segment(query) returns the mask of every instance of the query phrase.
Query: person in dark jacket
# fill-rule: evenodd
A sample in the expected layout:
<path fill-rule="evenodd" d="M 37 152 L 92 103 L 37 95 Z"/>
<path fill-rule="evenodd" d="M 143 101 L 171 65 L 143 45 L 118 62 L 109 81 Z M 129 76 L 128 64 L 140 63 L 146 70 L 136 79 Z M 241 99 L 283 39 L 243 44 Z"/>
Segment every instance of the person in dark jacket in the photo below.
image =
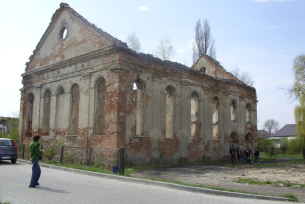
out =
<path fill-rule="evenodd" d="M 247 163 L 251 163 L 251 150 L 252 149 L 248 148 L 246 150 L 246 161 Z"/>
<path fill-rule="evenodd" d="M 255 164 L 259 164 L 259 151 L 257 147 L 256 147 L 254 151 L 255 159 Z"/>
<path fill-rule="evenodd" d="M 30 145 L 31 158 L 32 166 L 32 173 L 31 182 L 29 186 L 29 187 L 33 188 L 40 184 L 38 182 L 41 174 L 41 170 L 38 161 L 39 161 L 39 157 L 42 155 L 42 151 L 40 149 L 40 145 L 38 141 L 40 138 L 40 136 L 39 135 L 35 135 L 33 138 L 33 142 Z"/>
<path fill-rule="evenodd" d="M 244 146 L 241 146 L 240 151 L 241 163 L 246 163 L 246 156 L 245 151 L 243 147 Z"/>
<path fill-rule="evenodd" d="M 237 158 L 237 162 L 240 163 L 240 150 L 239 146 L 237 146 L 236 151 Z"/>
<path fill-rule="evenodd" d="M 234 147 L 234 145 L 232 145 L 229 151 L 229 152 L 231 156 L 231 160 L 232 164 L 235 163 L 236 159 L 236 151 Z"/>

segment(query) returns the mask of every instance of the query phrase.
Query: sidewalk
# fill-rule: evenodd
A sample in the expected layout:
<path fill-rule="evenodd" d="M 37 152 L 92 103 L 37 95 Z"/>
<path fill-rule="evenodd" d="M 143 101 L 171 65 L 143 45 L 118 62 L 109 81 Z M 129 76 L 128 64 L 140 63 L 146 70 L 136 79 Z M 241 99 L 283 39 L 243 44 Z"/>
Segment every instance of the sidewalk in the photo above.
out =
<path fill-rule="evenodd" d="M 290 201 L 290 199 L 282 197 L 270 196 L 250 194 L 233 192 L 216 190 L 212 189 L 204 188 L 200 188 L 182 185 L 170 183 L 156 181 L 145 179 L 141 179 L 140 176 L 137 178 L 122 176 L 115 174 L 111 174 L 99 173 L 81 170 L 74 169 L 58 166 L 45 164 L 41 163 L 40 165 L 46 167 L 60 170 L 70 172 L 87 175 L 94 176 L 128 182 L 148 185 L 153 186 L 167 187 L 168 188 L 187 191 L 201 193 L 226 196 L 243 198 L 260 199 L 268 200 L 283 201 Z M 179 169 L 180 169 L 179 173 L 184 174 L 183 172 L 185 172 L 187 176 L 189 177 L 194 174 L 186 173 L 184 169 L 178 168 Z M 30 162 L 25 160 L 17 160 L 20 162 L 29 163 L 30 165 Z M 173 172 L 169 169 L 168 173 L 172 173 Z M 215 168 L 210 166 L 209 166 L 206 168 Z M 187 167 L 186 168 L 190 169 L 193 167 Z M 177 170 L 177 168 L 170 168 L 170 169 L 174 169 Z M 159 171 L 157 170 L 150 170 L 153 171 Z M 164 172 L 164 168 L 162 171 Z"/>
<path fill-rule="evenodd" d="M 102 203 L 121 204 L 174 204 L 197 203 L 203 203 L 216 204 L 220 203 L 233 204 L 249 204 L 256 203 L 265 204 L 286 203 L 279 201 L 262 200 L 241 198 L 233 196 L 229 198 L 225 196 L 203 193 L 201 192 L 182 188 L 178 185 L 170 185 L 165 183 L 142 180 L 113 175 L 94 173 L 78 170 L 74 170 L 48 165 L 49 166 L 41 165 L 42 175 L 40 181 L 40 186 L 33 188 L 28 188 L 31 174 L 31 165 L 26 162 L 22 164 L 19 160 L 15 165 L 8 162 L 0 162 L 1 173 L 0 176 L 0 202 L 9 202 L 12 204 L 39 204 L 43 203 L 48 204 L 73 204 L 82 203 L 98 204 Z"/>

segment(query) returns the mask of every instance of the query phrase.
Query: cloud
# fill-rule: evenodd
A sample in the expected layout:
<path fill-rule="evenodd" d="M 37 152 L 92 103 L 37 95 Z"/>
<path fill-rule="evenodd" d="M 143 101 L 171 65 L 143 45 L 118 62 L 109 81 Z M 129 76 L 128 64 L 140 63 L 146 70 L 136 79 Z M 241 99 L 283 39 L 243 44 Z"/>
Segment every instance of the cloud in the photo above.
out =
<path fill-rule="evenodd" d="M 140 6 L 139 5 L 138 10 L 143 11 L 148 11 L 149 9 L 145 6 Z"/>

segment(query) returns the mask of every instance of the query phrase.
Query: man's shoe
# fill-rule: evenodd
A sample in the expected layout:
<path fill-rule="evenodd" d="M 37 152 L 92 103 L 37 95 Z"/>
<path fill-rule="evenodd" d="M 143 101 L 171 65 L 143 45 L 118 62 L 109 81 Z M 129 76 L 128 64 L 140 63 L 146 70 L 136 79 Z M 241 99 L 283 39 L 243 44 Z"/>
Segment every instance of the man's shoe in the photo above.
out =
<path fill-rule="evenodd" d="M 31 186 L 30 184 L 29 187 L 30 188 L 35 188 L 37 186 L 35 185 Z"/>

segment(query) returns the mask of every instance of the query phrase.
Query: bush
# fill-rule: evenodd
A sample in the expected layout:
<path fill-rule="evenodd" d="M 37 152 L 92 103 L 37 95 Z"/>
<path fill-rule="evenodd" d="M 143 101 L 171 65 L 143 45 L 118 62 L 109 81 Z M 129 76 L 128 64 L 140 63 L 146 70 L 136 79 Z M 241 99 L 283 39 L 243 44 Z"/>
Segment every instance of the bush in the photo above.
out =
<path fill-rule="evenodd" d="M 258 146 L 260 151 L 265 151 L 265 152 L 271 149 L 274 149 L 275 147 L 274 143 L 273 141 L 268 139 L 262 138 L 263 139 L 259 139 L 258 142 Z"/>
<path fill-rule="evenodd" d="M 53 159 L 58 153 L 58 148 L 53 146 L 54 147 L 50 147 L 46 149 L 43 155 L 48 159 L 46 160 L 53 160 Z"/>
<path fill-rule="evenodd" d="M 287 152 L 288 145 L 289 141 L 287 138 L 284 138 L 279 140 L 280 148 L 280 152 L 284 154 L 288 153 Z"/>
<path fill-rule="evenodd" d="M 304 144 L 304 140 L 302 139 L 293 139 L 288 142 L 287 151 L 288 154 L 302 154 L 304 147 L 305 149 Z"/>
<path fill-rule="evenodd" d="M 54 141 L 56 142 L 50 147 L 46 148 L 44 154 L 43 154 L 45 158 L 46 156 L 47 160 L 53 160 L 55 156 L 59 154 L 61 149 L 61 146 L 63 146 L 63 142 L 58 141 Z"/>
<path fill-rule="evenodd" d="M 7 138 L 7 136 L 4 132 L 0 132 L 0 138 Z"/>

